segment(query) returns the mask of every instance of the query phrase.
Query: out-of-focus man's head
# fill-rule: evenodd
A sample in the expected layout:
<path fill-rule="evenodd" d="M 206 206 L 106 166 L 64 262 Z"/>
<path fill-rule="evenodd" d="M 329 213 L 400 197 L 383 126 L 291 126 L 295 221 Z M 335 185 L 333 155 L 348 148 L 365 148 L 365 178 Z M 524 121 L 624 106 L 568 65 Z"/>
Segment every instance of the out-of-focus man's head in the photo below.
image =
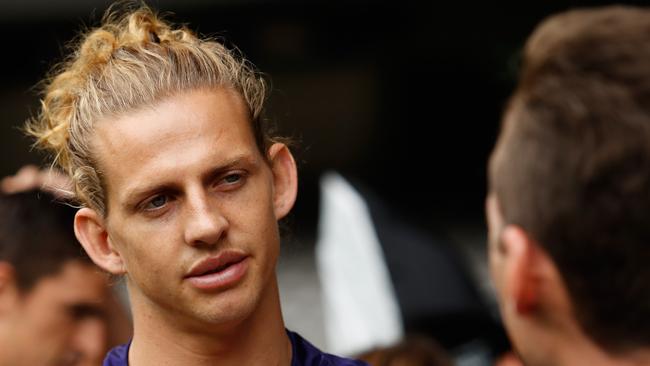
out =
<path fill-rule="evenodd" d="M 107 278 L 89 260 L 76 240 L 72 229 L 75 209 L 56 202 L 54 197 L 42 192 L 31 191 L 20 193 L 0 195 L 0 345 L 0 365 L 99 365 L 106 349 L 107 332 L 102 310 L 104 302 L 108 295 Z"/>
<path fill-rule="evenodd" d="M 487 202 L 488 225 L 490 230 L 490 263 L 503 318 L 515 346 L 529 364 L 564 364 L 571 357 L 557 351 L 562 343 L 573 346 L 577 358 L 582 350 L 589 349 L 611 359 L 624 356 L 647 357 L 650 340 L 650 10 L 626 7 L 609 8 L 570 11 L 550 18 L 541 24 L 527 42 L 519 84 L 504 115 L 502 130 L 489 167 L 490 192 Z"/>

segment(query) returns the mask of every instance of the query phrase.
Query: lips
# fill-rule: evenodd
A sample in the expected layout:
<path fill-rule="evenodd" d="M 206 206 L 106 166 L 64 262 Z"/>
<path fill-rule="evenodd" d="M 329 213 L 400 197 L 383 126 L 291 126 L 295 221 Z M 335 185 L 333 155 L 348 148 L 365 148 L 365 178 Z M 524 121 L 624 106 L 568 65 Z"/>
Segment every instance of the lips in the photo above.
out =
<path fill-rule="evenodd" d="M 220 253 L 216 256 L 204 259 L 192 266 L 185 278 L 192 286 L 202 290 L 217 290 L 231 287 L 241 280 L 247 272 L 248 267 L 249 257 L 241 252 L 228 250 Z"/>

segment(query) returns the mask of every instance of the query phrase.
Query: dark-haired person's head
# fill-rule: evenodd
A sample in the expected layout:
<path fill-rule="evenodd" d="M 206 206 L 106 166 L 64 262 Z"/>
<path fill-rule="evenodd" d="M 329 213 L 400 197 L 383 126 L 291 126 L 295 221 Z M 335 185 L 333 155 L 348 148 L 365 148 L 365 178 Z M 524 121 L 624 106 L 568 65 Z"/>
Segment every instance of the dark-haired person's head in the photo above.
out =
<path fill-rule="evenodd" d="M 611 364 L 618 362 L 650 362 L 650 10 L 630 7 L 609 7 L 598 9 L 575 10 L 554 16 L 542 23 L 527 41 L 519 84 L 504 115 L 501 134 L 491 158 L 489 170 L 490 191 L 486 205 L 490 235 L 490 264 L 504 322 L 518 351 L 528 365 Z"/>
<path fill-rule="evenodd" d="M 100 363 L 106 348 L 106 329 L 102 316 L 102 305 L 108 294 L 106 276 L 98 271 L 83 252 L 72 231 L 75 209 L 56 202 L 54 197 L 44 192 L 31 191 L 20 193 L 0 195 L 0 365 L 96 365 Z"/>

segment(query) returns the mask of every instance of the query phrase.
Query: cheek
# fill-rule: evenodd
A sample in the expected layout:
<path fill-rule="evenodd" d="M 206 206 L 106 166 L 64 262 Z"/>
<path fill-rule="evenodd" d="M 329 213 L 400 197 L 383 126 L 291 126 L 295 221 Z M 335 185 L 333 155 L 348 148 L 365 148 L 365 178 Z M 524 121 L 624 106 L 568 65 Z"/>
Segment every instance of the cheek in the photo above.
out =
<path fill-rule="evenodd" d="M 87 318 L 78 322 L 73 340 L 77 349 L 81 350 L 88 359 L 95 360 L 97 365 L 101 363 L 101 359 L 103 358 L 107 344 L 108 334 L 107 325 L 104 320 L 97 318 Z"/>
<path fill-rule="evenodd" d="M 488 251 L 488 264 L 490 275 L 495 286 L 499 290 L 501 282 L 502 266 L 502 262 L 503 260 L 502 255 L 499 251 L 499 233 L 491 232 L 489 236 Z"/>
<path fill-rule="evenodd" d="M 506 274 L 504 266 L 505 266 L 503 254 L 498 251 L 497 246 L 500 243 L 491 243 L 493 244 L 488 256 L 490 274 L 494 288 L 496 298 L 498 302 L 501 314 L 505 322 L 509 317 L 507 313 L 510 308 L 508 305 L 509 301 L 507 294 L 506 283 Z"/>
<path fill-rule="evenodd" d="M 261 240 L 270 241 L 278 236 L 277 221 L 275 217 L 272 196 L 272 190 L 270 182 L 263 179 L 270 179 L 266 177 L 259 177 L 259 179 L 251 183 L 247 189 L 240 195 L 235 196 L 232 201 L 226 201 L 220 208 L 229 221 L 232 234 L 245 233 L 253 239 L 257 241 Z"/>
<path fill-rule="evenodd" d="M 258 259 L 258 265 L 263 267 L 263 271 L 266 276 L 274 272 L 276 262 L 279 255 L 280 242 L 279 237 L 278 223 L 275 217 L 270 186 L 265 186 L 259 185 L 241 200 L 238 205 L 231 205 L 229 212 L 230 222 L 229 239 L 233 244 L 246 246 Z"/>
<path fill-rule="evenodd" d="M 122 222 L 115 222 L 114 226 L 119 228 L 119 230 L 111 230 L 112 241 L 117 251 L 119 252 L 127 272 L 131 273 L 134 271 L 145 270 L 155 276 L 159 266 L 156 264 L 170 256 L 169 250 L 173 247 L 168 244 L 176 239 L 174 229 L 175 227 L 173 223 L 167 222 L 163 225 L 139 222 L 135 220 L 126 220 Z"/>
<path fill-rule="evenodd" d="M 230 224 L 230 229 L 228 235 L 228 241 L 234 245 L 242 245 L 247 249 L 260 256 L 266 257 L 265 263 L 274 263 L 278 256 L 280 243 L 278 225 L 274 215 L 272 206 L 258 204 L 249 210 L 242 210 L 234 217 Z"/>
<path fill-rule="evenodd" d="M 497 291 L 497 296 L 500 286 L 500 270 L 502 258 L 499 250 L 501 233 L 503 229 L 503 223 L 496 203 L 496 199 L 493 194 L 490 194 L 486 201 L 486 211 L 488 235 L 487 241 L 488 263 L 490 274 L 494 285 Z"/>
<path fill-rule="evenodd" d="M 142 287 L 156 287 L 161 284 L 169 282 L 167 280 L 158 281 L 175 273 L 172 269 L 174 263 L 178 263 L 180 257 L 176 256 L 171 256 L 159 246 L 154 246 L 152 242 L 150 248 L 143 247 L 139 244 L 131 246 L 125 253 L 124 259 L 128 277 L 138 283 Z"/>
<path fill-rule="evenodd" d="M 498 267 L 499 267 L 497 256 L 494 249 L 490 248 L 488 251 L 488 263 L 490 275 L 493 284 L 498 293 L 499 285 L 499 271 Z"/>
<path fill-rule="evenodd" d="M 66 348 L 70 337 L 74 329 L 74 324 L 66 310 L 57 306 L 49 303 L 46 307 L 33 308 L 25 315 L 32 321 L 26 321 L 23 326 L 25 331 L 28 332 L 33 344 L 37 344 L 43 354 L 54 354 L 62 352 Z"/>

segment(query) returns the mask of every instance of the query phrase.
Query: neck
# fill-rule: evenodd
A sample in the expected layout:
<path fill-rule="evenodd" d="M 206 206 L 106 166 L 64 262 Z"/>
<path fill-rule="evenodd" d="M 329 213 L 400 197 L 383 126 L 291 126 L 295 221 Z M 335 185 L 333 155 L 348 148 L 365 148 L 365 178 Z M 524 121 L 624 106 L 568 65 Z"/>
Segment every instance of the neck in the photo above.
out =
<path fill-rule="evenodd" d="M 607 352 L 587 338 L 574 340 L 563 345 L 561 350 L 557 353 L 558 359 L 557 365 L 574 365 L 583 364 L 593 366 L 633 366 L 650 365 L 650 349 L 632 351 L 623 353 L 615 354 Z"/>
<path fill-rule="evenodd" d="M 21 335 L 20 330 L 12 320 L 13 319 L 0 318 L 0 344 L 2 345 L 0 348 L 0 365 L 15 365 L 20 366 L 29 364 L 29 361 L 35 361 L 28 356 L 20 346 L 24 341 L 21 342 Z"/>
<path fill-rule="evenodd" d="M 633 366 L 650 365 L 650 348 L 640 349 L 632 351 L 616 354 L 606 351 L 592 340 L 575 322 L 568 322 L 567 327 L 546 338 L 538 340 L 542 344 L 546 344 L 544 355 L 540 353 L 538 360 L 527 360 L 530 365 L 548 365 L 565 366 L 578 365 L 601 366 Z"/>
<path fill-rule="evenodd" d="M 227 366 L 232 365 L 250 365 L 289 366 L 291 361 L 291 346 L 285 330 L 281 312 L 277 282 L 275 277 L 255 310 L 246 319 L 226 324 L 213 325 L 203 331 L 180 327 L 177 322 L 171 321 L 142 310 L 140 306 L 133 304 L 134 334 L 129 354 L 129 365 L 134 366 L 165 365 L 194 365 L 198 366 L 209 365 Z"/>
<path fill-rule="evenodd" d="M 18 363 L 14 362 L 20 358 L 15 357 L 12 353 L 12 347 L 7 347 L 3 345 L 7 344 L 9 346 L 13 346 L 13 345 L 9 338 L 5 337 L 5 334 L 0 333 L 0 342 L 2 342 L 3 346 L 0 350 L 0 365 L 13 365 Z"/>

